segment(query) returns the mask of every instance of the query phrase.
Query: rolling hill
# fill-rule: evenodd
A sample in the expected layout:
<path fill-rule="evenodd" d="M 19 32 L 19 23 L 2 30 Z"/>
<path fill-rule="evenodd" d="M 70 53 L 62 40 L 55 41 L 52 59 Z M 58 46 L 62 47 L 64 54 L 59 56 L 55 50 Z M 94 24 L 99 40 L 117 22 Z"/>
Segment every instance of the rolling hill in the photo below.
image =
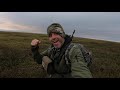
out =
<path fill-rule="evenodd" d="M 41 40 L 42 42 L 39 49 L 40 52 L 44 51 L 50 45 L 47 35 L 41 34 L 24 33 L 10 32 L 0 32 L 0 78 L 44 78 L 46 74 L 41 65 L 39 65 L 33 60 L 30 46 L 31 40 L 35 38 Z M 84 38 L 74 37 L 73 42 L 76 43 L 80 43 L 82 44 L 91 51 L 92 51 L 93 55 L 93 61 L 91 66 L 90 69 L 92 73 L 94 78 L 120 78 L 120 43 L 113 42 L 100 40 L 88 39 Z"/>

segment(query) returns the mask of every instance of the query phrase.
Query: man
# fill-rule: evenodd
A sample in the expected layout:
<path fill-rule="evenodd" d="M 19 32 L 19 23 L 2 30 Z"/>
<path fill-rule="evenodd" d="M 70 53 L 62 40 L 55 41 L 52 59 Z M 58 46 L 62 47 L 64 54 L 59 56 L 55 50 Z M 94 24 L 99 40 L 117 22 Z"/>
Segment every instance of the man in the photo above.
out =
<path fill-rule="evenodd" d="M 33 56 L 36 61 L 38 64 L 42 64 L 44 68 L 47 72 L 50 78 L 92 78 L 91 72 L 90 72 L 89 68 L 88 68 L 81 51 L 78 46 L 78 44 L 72 43 L 71 43 L 72 40 L 70 36 L 66 35 L 62 27 L 59 23 L 52 23 L 47 29 L 47 33 L 49 37 L 49 41 L 51 42 L 51 47 L 48 48 L 48 49 L 41 53 L 38 52 L 39 47 L 38 45 L 42 42 L 36 39 L 32 40 L 31 44 L 32 48 L 31 49 L 33 53 Z M 69 52 L 69 56 L 68 56 L 70 60 L 69 63 L 66 59 L 66 50 L 70 51 Z M 74 46 L 68 50 L 67 48 L 72 44 Z"/>

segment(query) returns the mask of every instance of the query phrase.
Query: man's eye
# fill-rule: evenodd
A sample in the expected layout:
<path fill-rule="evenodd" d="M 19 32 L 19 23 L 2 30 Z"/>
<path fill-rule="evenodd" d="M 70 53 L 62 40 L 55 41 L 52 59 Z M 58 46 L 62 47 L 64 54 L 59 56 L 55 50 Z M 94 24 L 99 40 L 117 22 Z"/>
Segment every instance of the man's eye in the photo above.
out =
<path fill-rule="evenodd" d="M 49 34 L 49 37 L 52 37 L 52 34 Z"/>

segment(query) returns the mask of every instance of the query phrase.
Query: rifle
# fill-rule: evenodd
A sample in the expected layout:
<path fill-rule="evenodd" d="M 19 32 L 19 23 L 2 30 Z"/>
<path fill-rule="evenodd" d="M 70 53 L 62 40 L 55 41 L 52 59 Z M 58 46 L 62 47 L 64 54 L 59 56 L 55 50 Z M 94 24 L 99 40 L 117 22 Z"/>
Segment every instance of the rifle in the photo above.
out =
<path fill-rule="evenodd" d="M 72 34 L 71 39 L 73 39 L 73 36 L 75 32 L 75 29 Z"/>

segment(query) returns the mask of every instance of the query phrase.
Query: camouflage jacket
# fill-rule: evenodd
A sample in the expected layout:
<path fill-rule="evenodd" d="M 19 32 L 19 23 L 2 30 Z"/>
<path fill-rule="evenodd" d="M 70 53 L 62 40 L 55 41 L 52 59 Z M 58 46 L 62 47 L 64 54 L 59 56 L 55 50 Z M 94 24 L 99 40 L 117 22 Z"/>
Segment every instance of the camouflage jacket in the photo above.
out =
<path fill-rule="evenodd" d="M 41 53 L 38 52 L 38 46 L 37 48 L 33 48 L 32 46 L 32 50 L 34 58 L 35 59 L 37 63 L 41 64 L 42 62 L 42 57 L 44 56 L 48 56 L 52 61 L 53 62 L 49 65 L 48 69 L 49 68 L 53 67 L 52 68 L 51 70 L 48 71 L 51 72 L 52 70 L 51 77 L 52 78 L 92 78 L 92 75 L 88 67 L 87 68 L 87 64 L 86 64 L 83 56 L 81 51 L 78 46 L 78 44 L 74 43 L 74 46 L 70 49 L 69 54 L 70 64 L 66 64 L 65 58 L 65 54 L 64 54 L 61 56 L 62 48 L 63 50 L 65 46 L 69 44 L 69 45 L 72 44 L 69 36 L 66 36 L 65 41 L 65 42 L 61 48 L 61 49 L 57 49 L 52 46 L 48 48 L 48 49 Z"/>

